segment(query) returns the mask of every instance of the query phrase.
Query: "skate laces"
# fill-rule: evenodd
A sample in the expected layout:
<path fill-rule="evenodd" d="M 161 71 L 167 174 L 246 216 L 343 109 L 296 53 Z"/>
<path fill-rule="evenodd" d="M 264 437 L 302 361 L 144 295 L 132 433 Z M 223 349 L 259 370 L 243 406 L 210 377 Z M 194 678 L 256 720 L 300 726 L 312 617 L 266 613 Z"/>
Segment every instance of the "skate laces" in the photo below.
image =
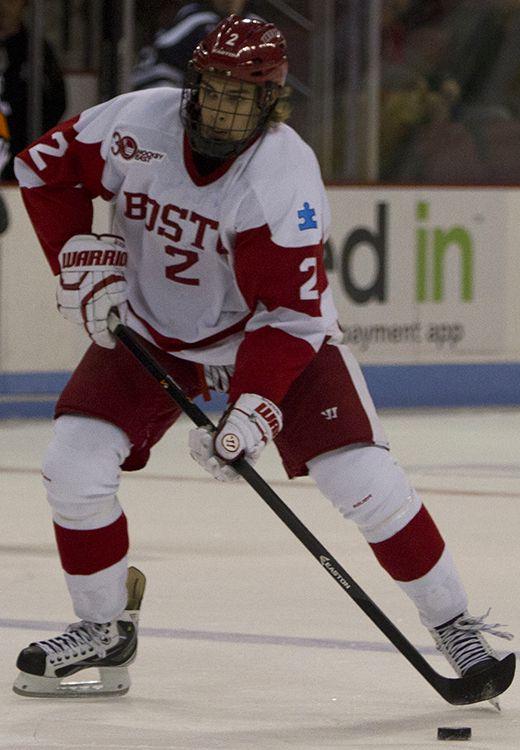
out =
<path fill-rule="evenodd" d="M 486 613 L 480 616 L 474 616 L 464 613 L 451 625 L 459 630 L 469 632 L 485 632 L 497 637 L 507 640 L 512 640 L 514 635 L 506 631 L 499 630 L 499 628 L 503 628 L 508 626 L 498 623 L 491 624 L 483 622 L 491 613 L 491 608 L 489 608 Z"/>
<path fill-rule="evenodd" d="M 64 633 L 48 640 L 38 641 L 36 645 L 40 646 L 51 658 L 51 664 L 54 658 L 59 661 L 73 657 L 82 656 L 94 653 L 101 658 L 106 657 L 107 646 L 111 643 L 110 629 L 111 623 L 98 624 L 86 621 L 82 621 L 68 626 Z"/>
<path fill-rule="evenodd" d="M 497 659 L 495 652 L 486 641 L 482 634 L 484 632 L 508 640 L 513 639 L 513 634 L 498 629 L 506 626 L 498 623 L 491 624 L 484 621 L 490 614 L 490 608 L 486 613 L 480 616 L 474 616 L 464 613 L 453 621 L 443 626 L 435 628 L 432 632 L 439 651 L 444 654 L 455 669 L 462 675 L 480 662 L 493 658 Z"/>

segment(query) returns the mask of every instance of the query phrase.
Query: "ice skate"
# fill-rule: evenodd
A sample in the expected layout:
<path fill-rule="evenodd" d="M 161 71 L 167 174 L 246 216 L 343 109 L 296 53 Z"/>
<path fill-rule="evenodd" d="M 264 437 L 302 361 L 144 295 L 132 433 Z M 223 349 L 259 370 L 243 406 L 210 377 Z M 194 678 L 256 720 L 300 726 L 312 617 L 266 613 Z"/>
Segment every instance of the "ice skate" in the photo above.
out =
<path fill-rule="evenodd" d="M 490 611 L 479 617 L 472 616 L 465 612 L 441 626 L 435 628 L 430 631 L 435 641 L 437 648 L 445 657 L 460 677 L 473 675 L 482 672 L 500 660 L 498 655 L 487 642 L 482 633 L 486 632 L 492 635 L 508 640 L 513 638 L 513 634 L 497 629 L 504 626 L 497 624 L 488 624 L 484 622 Z M 499 698 L 495 698 L 489 701 L 494 707 L 500 710 Z"/>
<path fill-rule="evenodd" d="M 128 598 L 127 608 L 117 620 L 102 624 L 85 621 L 72 624 L 61 634 L 53 638 L 32 643 L 19 654 L 17 664 L 20 672 L 13 685 L 14 692 L 20 695 L 35 697 L 82 697 L 123 695 L 129 690 L 130 682 L 128 667 L 135 659 L 137 651 L 138 616 L 145 585 L 145 577 L 138 569 L 130 567 L 127 580 Z M 92 667 L 99 669 L 99 680 L 68 681 L 69 677 Z"/>

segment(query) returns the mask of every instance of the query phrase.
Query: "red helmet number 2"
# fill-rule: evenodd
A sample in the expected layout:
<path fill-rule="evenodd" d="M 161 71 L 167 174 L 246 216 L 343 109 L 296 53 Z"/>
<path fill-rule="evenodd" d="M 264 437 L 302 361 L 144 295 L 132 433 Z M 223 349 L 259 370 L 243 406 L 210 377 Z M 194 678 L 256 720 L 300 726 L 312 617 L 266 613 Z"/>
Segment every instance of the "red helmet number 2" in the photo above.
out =
<path fill-rule="evenodd" d="M 231 34 L 228 40 L 226 40 L 225 45 L 228 46 L 234 47 L 239 37 L 239 34 L 235 32 Z"/>

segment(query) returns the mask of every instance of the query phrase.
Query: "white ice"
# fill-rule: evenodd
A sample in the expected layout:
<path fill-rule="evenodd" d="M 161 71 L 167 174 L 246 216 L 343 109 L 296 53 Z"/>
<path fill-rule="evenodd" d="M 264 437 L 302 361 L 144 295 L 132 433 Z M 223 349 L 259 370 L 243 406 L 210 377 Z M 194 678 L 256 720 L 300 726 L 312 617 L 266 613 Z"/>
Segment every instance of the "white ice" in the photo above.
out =
<path fill-rule="evenodd" d="M 182 421 L 155 450 L 147 470 L 123 476 L 120 496 L 129 520 L 132 540 L 131 561 L 148 575 L 138 659 L 131 669 L 133 684 L 129 695 L 116 699 L 66 700 L 21 698 L 11 692 L 17 652 L 31 641 L 50 636 L 74 619 L 61 573 L 39 474 L 40 460 L 51 431 L 50 422 L 0 422 L 0 494 L 3 514 L 0 535 L 0 632 L 2 640 L 2 668 L 0 674 L 0 749 L 79 749 L 272 750 L 320 750 L 355 748 L 438 749 L 437 726 L 471 726 L 473 750 L 517 750 L 520 745 L 520 679 L 502 698 L 501 715 L 487 704 L 470 707 L 451 707 L 418 675 L 255 493 L 243 484 L 223 486 L 206 477 L 186 454 L 188 422 Z M 468 411 L 387 412 L 382 415 L 396 455 L 407 470 L 449 542 L 470 593 L 471 611 L 479 615 L 492 606 L 491 621 L 505 623 L 520 637 L 520 409 Z M 439 671 L 450 674 L 410 604 L 380 568 L 354 526 L 347 524 L 306 479 L 288 482 L 273 450 L 263 457 L 258 469 L 300 518 Z M 509 644 L 492 638 L 501 651 Z"/>

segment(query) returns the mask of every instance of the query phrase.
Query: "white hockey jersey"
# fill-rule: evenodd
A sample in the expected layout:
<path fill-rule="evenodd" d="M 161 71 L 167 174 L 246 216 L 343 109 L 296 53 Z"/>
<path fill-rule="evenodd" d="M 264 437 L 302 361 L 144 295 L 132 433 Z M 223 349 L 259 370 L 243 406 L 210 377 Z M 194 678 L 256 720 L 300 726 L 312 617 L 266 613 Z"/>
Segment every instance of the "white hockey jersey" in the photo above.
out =
<path fill-rule="evenodd" d="M 230 395 L 231 401 L 244 392 L 256 392 L 279 403 L 294 380 L 315 355 L 331 329 L 336 330 L 336 315 L 323 265 L 323 242 L 328 233 L 329 209 L 317 161 L 310 147 L 286 124 L 271 128 L 237 158 L 228 160 L 208 176 L 198 174 L 180 118 L 181 91 L 159 88 L 124 95 L 92 108 L 52 130 L 20 154 L 15 168 L 26 206 L 54 273 L 59 273 L 57 256 L 65 241 L 74 235 L 92 232 L 92 199 L 99 196 L 114 203 L 113 233 L 124 238 L 128 253 L 129 325 L 153 344 L 182 358 L 206 364 L 236 364 Z"/>

